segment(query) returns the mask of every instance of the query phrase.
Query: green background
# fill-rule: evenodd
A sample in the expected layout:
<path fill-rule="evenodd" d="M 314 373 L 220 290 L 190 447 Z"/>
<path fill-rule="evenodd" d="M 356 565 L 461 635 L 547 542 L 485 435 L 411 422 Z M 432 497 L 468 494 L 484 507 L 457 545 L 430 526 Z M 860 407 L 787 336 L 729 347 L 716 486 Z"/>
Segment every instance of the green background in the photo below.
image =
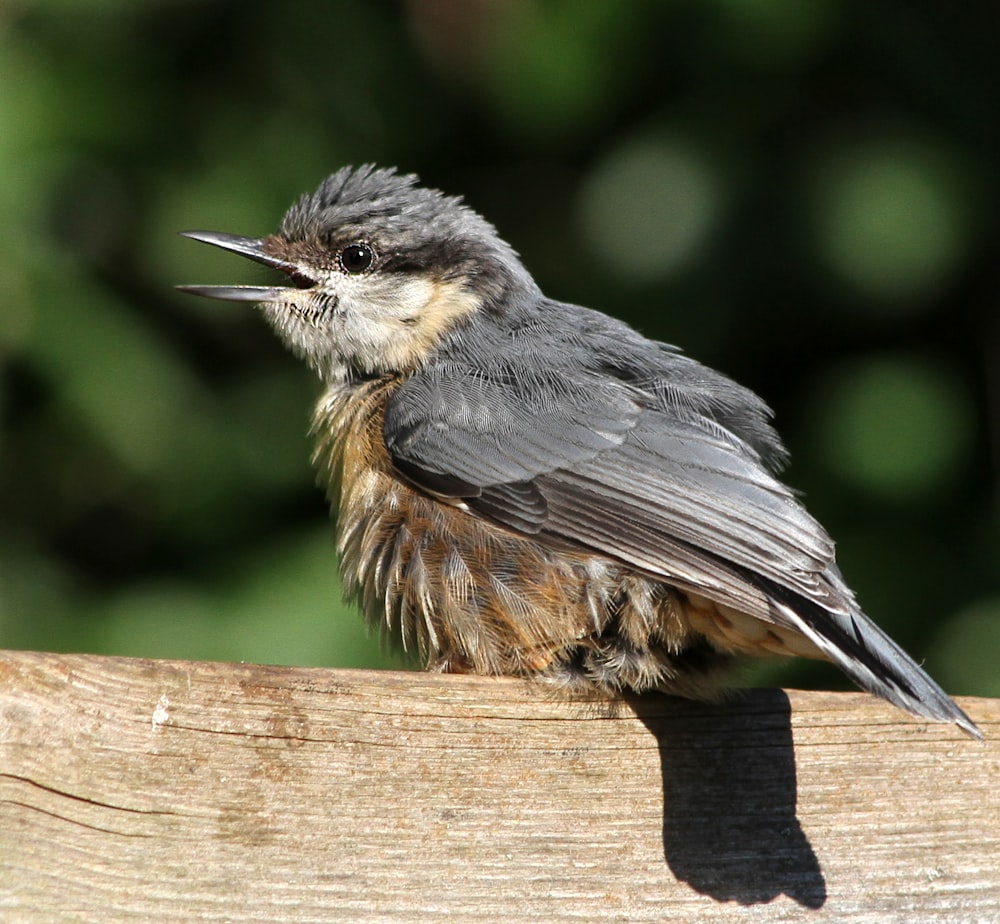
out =
<path fill-rule="evenodd" d="M 0 646 L 137 655 L 351 666 L 394 663 L 340 599 L 327 512 L 309 468 L 308 418 L 318 383 L 279 345 L 251 307 L 183 297 L 174 283 L 260 282 L 264 271 L 174 234 L 189 227 L 263 235 L 296 197 L 343 164 L 373 162 L 420 173 L 427 183 L 464 196 L 513 243 L 548 294 L 611 312 L 751 386 L 771 403 L 794 458 L 787 476 L 838 541 L 840 563 L 865 608 L 953 692 L 1000 695 L 1000 511 L 997 504 L 1000 313 L 997 165 L 1000 161 L 998 18 L 991 4 L 821 0 L 541 0 L 369 2 L 14 2 L 0 10 Z M 845 682 L 829 667 L 790 662 L 756 669 L 755 682 L 839 686 Z"/>

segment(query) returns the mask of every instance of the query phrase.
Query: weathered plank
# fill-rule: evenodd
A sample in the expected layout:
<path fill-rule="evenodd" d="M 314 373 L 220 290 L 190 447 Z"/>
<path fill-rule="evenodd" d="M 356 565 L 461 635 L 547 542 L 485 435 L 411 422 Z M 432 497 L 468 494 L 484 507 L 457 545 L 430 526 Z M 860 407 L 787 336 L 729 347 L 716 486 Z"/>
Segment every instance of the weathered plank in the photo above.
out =
<path fill-rule="evenodd" d="M 951 728 L 922 724 L 863 694 L 757 691 L 724 706 L 710 707 L 654 696 L 617 704 L 561 700 L 531 683 L 457 676 L 308 669 L 0 652 L 0 917 L 4 922 L 225 920 L 287 922 L 364 920 L 571 921 L 989 921 L 1000 920 L 1000 700 L 961 700 L 987 736 L 983 745 Z"/>

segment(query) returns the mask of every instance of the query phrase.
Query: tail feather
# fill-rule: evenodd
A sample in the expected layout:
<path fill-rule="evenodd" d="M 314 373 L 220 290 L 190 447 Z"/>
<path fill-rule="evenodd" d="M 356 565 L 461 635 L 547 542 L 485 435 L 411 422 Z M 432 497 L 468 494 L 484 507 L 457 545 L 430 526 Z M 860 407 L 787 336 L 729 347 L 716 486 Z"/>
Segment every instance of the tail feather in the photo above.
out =
<path fill-rule="evenodd" d="M 773 595 L 778 618 L 782 623 L 792 626 L 808 638 L 862 689 L 880 697 L 918 717 L 936 721 L 953 723 L 974 738 L 982 740 L 982 733 L 967 715 L 917 663 L 894 641 L 855 606 L 845 613 L 832 612 L 819 605 L 797 597 L 793 605 L 781 591 Z"/>

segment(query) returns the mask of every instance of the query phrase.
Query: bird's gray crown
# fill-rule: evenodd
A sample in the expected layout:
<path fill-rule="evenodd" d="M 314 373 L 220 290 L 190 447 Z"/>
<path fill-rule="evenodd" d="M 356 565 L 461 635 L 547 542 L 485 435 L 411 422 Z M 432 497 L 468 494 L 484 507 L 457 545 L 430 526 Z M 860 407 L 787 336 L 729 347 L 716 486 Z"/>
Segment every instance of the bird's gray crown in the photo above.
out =
<path fill-rule="evenodd" d="M 325 179 L 315 192 L 303 195 L 284 216 L 279 231 L 282 236 L 291 240 L 321 237 L 332 229 L 371 223 L 382 225 L 392 222 L 426 222 L 444 214 L 465 212 L 458 197 L 447 197 L 438 191 L 417 186 L 418 178 L 415 174 L 398 174 L 394 168 L 377 169 L 371 164 L 357 168 L 345 167 Z"/>
<path fill-rule="evenodd" d="M 345 167 L 325 179 L 315 192 L 303 195 L 287 212 L 280 225 L 279 234 L 289 240 L 322 239 L 331 234 L 389 234 L 394 238 L 411 238 L 415 245 L 432 238 L 464 236 L 479 239 L 497 238 L 495 228 L 463 204 L 460 197 L 447 196 L 435 189 L 418 186 L 419 178 L 414 174 L 398 174 L 394 168 L 377 169 L 370 164 L 356 168 Z"/>
<path fill-rule="evenodd" d="M 345 167 L 325 179 L 314 192 L 303 196 L 286 212 L 277 234 L 288 241 L 311 241 L 333 248 L 359 239 L 372 244 L 383 257 L 383 271 L 419 268 L 445 278 L 464 278 L 487 302 L 495 304 L 513 292 L 536 292 L 536 286 L 514 250 L 499 235 L 494 227 L 459 198 L 420 185 L 416 174 L 400 174 L 393 168 L 378 169 L 370 164 L 359 167 Z"/>

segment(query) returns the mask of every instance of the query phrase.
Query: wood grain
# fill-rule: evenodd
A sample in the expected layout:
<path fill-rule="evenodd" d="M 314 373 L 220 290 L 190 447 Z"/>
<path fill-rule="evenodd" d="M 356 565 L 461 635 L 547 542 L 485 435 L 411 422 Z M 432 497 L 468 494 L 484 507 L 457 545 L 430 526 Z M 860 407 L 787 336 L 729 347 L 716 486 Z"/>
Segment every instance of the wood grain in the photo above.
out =
<path fill-rule="evenodd" d="M 284 668 L 19 652 L 0 652 L 0 921 L 230 921 L 739 921 L 942 922 L 1000 920 L 1000 701 L 966 698 L 960 703 L 985 732 L 986 743 L 973 742 L 951 727 L 924 725 L 863 694 L 758 691 L 716 708 L 655 696 L 614 703 L 560 700 L 531 683 L 462 676 Z"/>

